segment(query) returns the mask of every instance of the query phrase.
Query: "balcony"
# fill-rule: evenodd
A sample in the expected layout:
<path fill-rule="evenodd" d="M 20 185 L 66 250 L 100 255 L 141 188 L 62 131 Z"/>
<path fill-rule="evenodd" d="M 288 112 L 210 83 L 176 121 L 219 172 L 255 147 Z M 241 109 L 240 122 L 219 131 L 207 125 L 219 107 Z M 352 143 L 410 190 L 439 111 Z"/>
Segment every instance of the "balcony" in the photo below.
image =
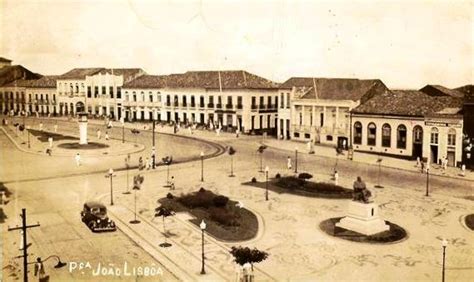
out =
<path fill-rule="evenodd" d="M 196 104 L 195 103 L 191 103 L 190 106 L 191 108 L 195 108 L 196 106 Z"/>
<path fill-rule="evenodd" d="M 183 102 L 182 105 L 182 107 L 187 107 L 187 103 Z"/>
<path fill-rule="evenodd" d="M 233 109 L 233 104 L 226 104 L 226 109 Z"/>
<path fill-rule="evenodd" d="M 237 104 L 237 109 L 243 109 L 243 105 L 241 104 Z"/>
<path fill-rule="evenodd" d="M 220 109 L 221 107 L 222 109 L 222 104 L 216 104 L 216 108 Z"/>
<path fill-rule="evenodd" d="M 258 108 L 259 107 L 255 104 L 252 104 L 251 107 L 252 110 L 254 110 Z"/>
<path fill-rule="evenodd" d="M 179 104 L 180 103 L 176 102 L 172 105 L 175 107 L 179 107 Z"/>
<path fill-rule="evenodd" d="M 277 107 L 277 105 L 275 104 L 268 104 L 268 109 L 276 109 Z"/>
<path fill-rule="evenodd" d="M 171 104 L 168 100 L 165 105 L 168 107 L 172 106 L 171 105 Z"/>
<path fill-rule="evenodd" d="M 208 103 L 207 106 L 209 108 L 214 108 L 214 104 L 212 103 Z"/>
<path fill-rule="evenodd" d="M 260 104 L 259 107 L 259 109 L 266 109 L 266 105 L 264 104 Z"/>

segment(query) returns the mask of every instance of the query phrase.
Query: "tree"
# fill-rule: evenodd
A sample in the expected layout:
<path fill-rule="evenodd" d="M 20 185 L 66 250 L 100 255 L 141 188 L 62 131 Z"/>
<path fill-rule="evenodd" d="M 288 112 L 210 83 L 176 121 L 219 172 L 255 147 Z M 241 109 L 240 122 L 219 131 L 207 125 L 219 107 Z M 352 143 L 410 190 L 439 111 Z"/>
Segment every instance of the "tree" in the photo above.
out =
<path fill-rule="evenodd" d="M 311 174 L 307 173 L 302 172 L 304 173 L 300 173 L 298 176 L 299 179 L 303 179 L 305 181 L 311 179 L 313 176 Z"/>
<path fill-rule="evenodd" d="M 230 155 L 231 159 L 231 172 L 229 176 L 232 177 L 236 176 L 233 173 L 233 156 L 236 152 L 236 151 L 231 145 L 228 150 L 228 154 Z"/>
<path fill-rule="evenodd" d="M 165 239 L 165 242 L 159 245 L 163 247 L 168 247 L 172 245 L 168 243 L 167 242 L 167 234 L 165 224 L 165 218 L 171 216 L 175 215 L 175 212 L 170 208 L 168 208 L 161 206 L 155 209 L 155 218 L 161 216 L 163 220 L 163 227 Z"/>
<path fill-rule="evenodd" d="M 269 254 L 263 251 L 261 251 L 255 248 L 253 249 L 248 248 L 250 247 L 240 247 L 242 246 L 237 247 L 233 246 L 230 252 L 233 256 L 236 263 L 242 266 L 247 263 L 250 263 L 252 271 L 254 270 L 253 265 L 254 263 L 258 263 L 264 261 L 269 255 Z"/>

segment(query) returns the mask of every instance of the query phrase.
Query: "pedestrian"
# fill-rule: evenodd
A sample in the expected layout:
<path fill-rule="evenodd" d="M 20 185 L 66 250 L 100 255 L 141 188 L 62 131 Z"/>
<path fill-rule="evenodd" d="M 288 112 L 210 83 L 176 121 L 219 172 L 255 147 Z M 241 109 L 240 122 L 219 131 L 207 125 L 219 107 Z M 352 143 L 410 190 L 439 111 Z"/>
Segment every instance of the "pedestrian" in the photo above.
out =
<path fill-rule="evenodd" d="M 338 172 L 336 171 L 334 171 L 334 178 L 335 184 L 337 187 L 338 183 Z"/>
<path fill-rule="evenodd" d="M 313 140 L 310 140 L 307 144 L 308 149 L 308 153 L 310 154 L 314 154 Z"/>
<path fill-rule="evenodd" d="M 240 132 L 240 131 L 238 128 L 236 131 L 236 138 L 239 138 Z"/>
<path fill-rule="evenodd" d="M 45 272 L 43 263 L 40 257 L 37 257 L 35 264 L 34 273 L 34 275 L 39 277 L 39 281 L 42 281 L 45 277 Z"/>
<path fill-rule="evenodd" d="M 425 163 L 423 162 L 421 162 L 421 173 L 425 172 L 424 171 Z"/>
<path fill-rule="evenodd" d="M 443 169 L 446 170 L 448 165 L 448 159 L 446 156 L 443 161 Z"/>
<path fill-rule="evenodd" d="M 101 130 L 99 129 L 97 129 L 97 137 L 100 141 L 101 137 Z"/>
<path fill-rule="evenodd" d="M 75 157 L 76 165 L 79 166 L 81 165 L 81 157 L 79 153 L 77 153 Z"/>
<path fill-rule="evenodd" d="M 416 167 L 419 167 L 420 165 L 420 157 L 418 156 L 416 160 Z"/>
<path fill-rule="evenodd" d="M 50 157 L 52 154 L 52 150 L 49 148 L 46 149 L 46 155 L 47 153 Z"/>
<path fill-rule="evenodd" d="M 466 168 L 465 164 L 462 164 L 461 169 L 461 173 L 464 178 L 465 176 L 465 172 Z"/>
<path fill-rule="evenodd" d="M 174 176 L 172 176 L 170 182 L 170 190 L 175 190 Z"/>
<path fill-rule="evenodd" d="M 343 149 L 346 150 L 347 148 L 347 140 L 345 139 L 343 139 L 342 144 Z"/>
<path fill-rule="evenodd" d="M 58 126 L 56 123 L 54 126 L 54 132 L 57 133 Z"/>
<path fill-rule="evenodd" d="M 151 169 L 150 168 L 150 162 L 147 156 L 145 159 L 145 165 L 147 170 Z"/>
<path fill-rule="evenodd" d="M 138 166 L 139 170 L 141 170 L 143 169 L 143 159 L 140 155 L 139 160 L 139 168 Z"/>
<path fill-rule="evenodd" d="M 48 139 L 49 144 L 49 148 L 52 148 L 53 144 L 53 140 L 52 136 L 49 136 Z"/>
<path fill-rule="evenodd" d="M 105 136 L 105 140 L 108 141 L 109 140 L 109 136 L 107 131 L 106 130 Z"/>
<path fill-rule="evenodd" d="M 290 156 L 288 156 L 287 159 L 287 166 L 288 170 L 291 170 L 292 168 L 292 161 Z"/>

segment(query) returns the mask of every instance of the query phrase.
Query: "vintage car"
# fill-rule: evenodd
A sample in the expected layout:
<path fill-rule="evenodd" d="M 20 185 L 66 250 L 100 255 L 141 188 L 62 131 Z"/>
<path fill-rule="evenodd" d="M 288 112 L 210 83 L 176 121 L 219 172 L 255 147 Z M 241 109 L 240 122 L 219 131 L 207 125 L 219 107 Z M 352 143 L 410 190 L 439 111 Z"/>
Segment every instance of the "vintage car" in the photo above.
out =
<path fill-rule="evenodd" d="M 81 218 L 84 223 L 94 232 L 109 231 L 115 231 L 116 227 L 115 223 L 107 217 L 107 211 L 105 205 L 98 202 L 91 201 L 84 204 L 83 211 L 81 211 Z"/>

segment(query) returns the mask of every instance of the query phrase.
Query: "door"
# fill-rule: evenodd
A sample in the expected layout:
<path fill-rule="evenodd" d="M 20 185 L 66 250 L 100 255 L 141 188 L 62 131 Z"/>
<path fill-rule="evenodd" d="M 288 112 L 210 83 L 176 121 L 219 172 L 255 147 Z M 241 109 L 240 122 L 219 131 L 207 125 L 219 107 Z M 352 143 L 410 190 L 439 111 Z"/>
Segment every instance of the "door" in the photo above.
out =
<path fill-rule="evenodd" d="M 449 151 L 447 154 L 448 162 L 448 166 L 455 166 L 455 152 Z"/>
<path fill-rule="evenodd" d="M 431 163 L 437 163 L 438 159 L 438 146 L 434 145 L 432 145 L 430 146 L 431 156 Z"/>

